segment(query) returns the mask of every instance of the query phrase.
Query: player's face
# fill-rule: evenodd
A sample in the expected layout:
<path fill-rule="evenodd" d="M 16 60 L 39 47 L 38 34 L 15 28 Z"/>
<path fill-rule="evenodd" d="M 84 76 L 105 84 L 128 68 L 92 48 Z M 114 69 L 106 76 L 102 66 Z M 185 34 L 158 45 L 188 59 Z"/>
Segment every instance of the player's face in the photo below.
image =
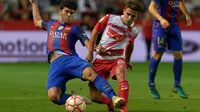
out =
<path fill-rule="evenodd" d="M 123 12 L 123 16 L 122 20 L 125 25 L 129 26 L 137 19 L 139 12 L 137 11 L 133 11 L 133 10 L 129 8 L 125 8 Z"/>
<path fill-rule="evenodd" d="M 62 21 L 66 24 L 67 24 L 71 23 L 75 13 L 75 10 L 71 10 L 71 9 L 65 7 L 65 8 L 60 11 L 61 21 Z"/>

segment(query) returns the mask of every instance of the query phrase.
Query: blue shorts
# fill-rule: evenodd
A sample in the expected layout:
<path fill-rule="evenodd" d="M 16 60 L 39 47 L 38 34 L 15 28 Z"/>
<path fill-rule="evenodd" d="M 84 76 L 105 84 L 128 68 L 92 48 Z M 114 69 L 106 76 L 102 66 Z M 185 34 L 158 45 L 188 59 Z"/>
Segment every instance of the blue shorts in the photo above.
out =
<path fill-rule="evenodd" d="M 82 79 L 82 73 L 83 69 L 87 67 L 91 67 L 91 65 L 86 61 L 77 56 L 74 56 L 64 55 L 55 60 L 50 64 L 50 67 L 48 75 L 47 88 L 47 92 L 50 88 L 55 87 L 61 88 L 63 94 L 66 90 L 66 83 L 70 80 L 76 78 Z"/>
<path fill-rule="evenodd" d="M 182 51 L 182 38 L 180 29 L 179 25 L 175 24 L 171 24 L 171 26 L 170 27 L 166 29 L 162 28 L 161 24 L 159 22 L 155 21 L 154 21 L 152 29 L 152 38 L 154 46 L 154 50 L 157 52 L 165 52 L 167 47 L 169 49 L 167 50 L 176 51 Z"/>

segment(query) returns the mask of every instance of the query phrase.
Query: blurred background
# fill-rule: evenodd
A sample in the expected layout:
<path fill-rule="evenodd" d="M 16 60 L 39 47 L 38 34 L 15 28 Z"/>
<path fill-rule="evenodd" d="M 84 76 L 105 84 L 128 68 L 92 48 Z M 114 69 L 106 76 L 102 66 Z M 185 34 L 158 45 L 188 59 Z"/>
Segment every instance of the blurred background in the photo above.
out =
<path fill-rule="evenodd" d="M 46 60 L 45 51 L 46 38 L 47 34 L 43 31 L 37 28 L 33 24 L 31 6 L 29 0 L 0 0 L 0 61 L 42 61 Z M 78 0 L 78 9 L 73 23 L 78 24 L 82 27 L 89 36 L 91 31 L 96 23 L 100 18 L 106 14 L 122 14 L 125 3 L 126 0 Z M 184 42 L 184 57 L 186 61 L 200 61 L 199 45 L 200 41 L 199 33 L 200 29 L 200 0 L 185 0 L 185 3 L 193 21 L 192 27 L 185 27 L 185 19 L 182 13 L 180 19 L 180 25 L 182 30 L 182 34 Z M 139 36 L 136 40 L 135 45 L 135 50 L 132 57 L 132 61 L 138 61 L 143 62 L 149 59 L 151 54 L 151 29 L 153 17 L 147 12 L 148 6 L 151 0 L 144 0 L 145 7 L 146 11 L 140 14 L 138 20 L 134 23 L 140 30 Z M 59 8 L 60 0 L 36 0 L 39 6 L 42 18 L 45 20 L 49 20 L 50 18 L 55 19 L 59 18 L 58 12 Z M 168 61 L 172 60 L 171 52 L 167 52 L 164 57 L 163 61 Z M 83 47 L 78 44 L 77 46 L 77 50 L 80 54 L 83 58 L 85 54 L 85 50 L 78 51 Z"/>

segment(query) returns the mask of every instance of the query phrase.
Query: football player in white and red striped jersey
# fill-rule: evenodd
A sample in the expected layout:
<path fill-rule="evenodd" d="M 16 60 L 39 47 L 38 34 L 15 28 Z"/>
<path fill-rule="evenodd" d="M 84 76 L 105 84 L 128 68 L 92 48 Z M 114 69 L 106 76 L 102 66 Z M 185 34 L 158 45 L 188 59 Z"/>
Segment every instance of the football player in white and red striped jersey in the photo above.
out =
<path fill-rule="evenodd" d="M 137 18 L 139 14 L 143 9 L 144 8 L 143 4 L 138 2 L 132 1 L 128 1 L 126 4 L 125 9 L 124 7 L 123 15 L 118 15 L 108 14 L 106 15 L 98 21 L 93 30 L 90 37 L 91 41 L 91 46 L 94 48 L 98 36 L 102 31 L 102 36 L 98 46 L 96 50 L 97 51 L 96 58 L 93 63 L 93 67 L 95 71 L 103 77 L 108 80 L 109 76 L 113 79 L 118 81 L 118 93 L 120 97 L 124 98 L 127 103 L 128 103 L 129 88 L 129 85 L 127 77 L 127 68 L 130 68 L 132 71 L 132 67 L 130 63 L 131 54 L 132 54 L 134 46 L 134 41 L 137 36 L 139 32 L 139 30 L 135 27 L 134 22 Z M 103 94 L 98 91 L 92 83 L 89 84 L 90 88 L 90 94 L 92 101 L 103 104 L 107 104 L 109 112 L 110 111 L 114 111 L 114 109 L 112 105 L 112 101 L 109 99 Z M 87 57 L 88 62 L 93 60 L 93 52 L 88 52 Z M 120 112 L 128 112 L 127 105 L 126 103 L 126 105 L 121 107 Z"/>

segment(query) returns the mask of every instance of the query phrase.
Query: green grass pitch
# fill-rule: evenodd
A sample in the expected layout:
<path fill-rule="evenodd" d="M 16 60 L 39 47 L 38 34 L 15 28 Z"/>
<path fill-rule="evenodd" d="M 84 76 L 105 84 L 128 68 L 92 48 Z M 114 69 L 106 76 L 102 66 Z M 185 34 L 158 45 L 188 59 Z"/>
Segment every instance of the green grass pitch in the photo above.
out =
<path fill-rule="evenodd" d="M 161 63 L 159 67 L 156 79 L 157 88 L 161 95 L 161 100 L 156 100 L 152 99 L 149 93 L 147 85 L 148 73 L 148 63 L 133 63 L 133 71 L 128 74 L 129 81 L 130 85 L 130 91 L 129 102 L 128 106 L 129 112 L 200 112 L 200 63 L 184 63 L 183 76 L 182 80 L 182 84 L 185 90 L 189 95 L 189 99 L 182 99 L 172 92 L 173 80 L 172 63 Z M 58 106 L 54 104 L 49 101 L 46 92 L 46 82 L 48 69 L 49 65 L 46 63 L 2 63 L 0 66 L 0 112 L 65 112 L 64 106 Z M 88 89 L 87 82 L 82 82 L 76 79 L 67 83 L 67 92 L 73 90 L 77 91 L 80 95 L 88 95 L 89 93 Z M 86 112 L 106 112 L 106 106 L 93 103 L 87 106 Z M 117 82 L 110 80 L 110 84 L 111 83 L 115 90 L 117 90 Z"/>

